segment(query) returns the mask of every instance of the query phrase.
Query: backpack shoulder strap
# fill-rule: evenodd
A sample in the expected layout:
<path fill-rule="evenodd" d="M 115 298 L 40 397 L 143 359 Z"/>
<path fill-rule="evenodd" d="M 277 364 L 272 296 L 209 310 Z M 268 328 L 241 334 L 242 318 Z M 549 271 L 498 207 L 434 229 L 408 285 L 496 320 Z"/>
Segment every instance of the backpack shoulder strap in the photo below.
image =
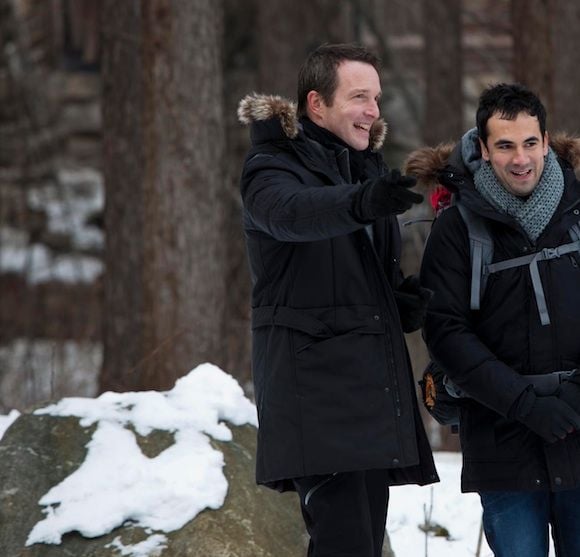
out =
<path fill-rule="evenodd" d="M 541 279 L 538 266 L 538 262 L 553 260 L 574 252 L 580 253 L 580 221 L 570 228 L 568 232 L 572 242 L 566 243 L 553 248 L 545 248 L 527 255 L 508 259 L 487 265 L 486 273 L 487 275 L 516 267 L 528 265 L 539 315 L 542 325 L 551 325 L 546 298 Z"/>
<path fill-rule="evenodd" d="M 467 228 L 470 247 L 471 275 L 470 310 L 479 310 L 482 294 L 485 289 L 487 278 L 487 266 L 492 262 L 494 246 L 490 233 L 484 219 L 461 203 L 457 201 L 456 205 Z"/>
<path fill-rule="evenodd" d="M 573 241 L 577 241 L 580 240 L 580 221 L 576 223 L 568 230 L 570 236 Z"/>

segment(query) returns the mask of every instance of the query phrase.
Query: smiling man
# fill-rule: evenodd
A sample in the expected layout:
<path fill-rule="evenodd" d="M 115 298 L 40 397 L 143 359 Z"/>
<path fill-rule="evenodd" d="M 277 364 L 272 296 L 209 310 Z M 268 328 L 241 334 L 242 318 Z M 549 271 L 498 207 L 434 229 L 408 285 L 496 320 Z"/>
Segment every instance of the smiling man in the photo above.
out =
<path fill-rule="evenodd" d="M 412 155 L 409 167 L 423 168 L 424 176 L 437 175 L 441 183 L 455 194 L 456 203 L 437 218 L 426 246 L 421 273 L 422 284 L 434 291 L 424 327 L 424 336 L 433 359 L 466 395 L 461 410 L 460 432 L 463 455 L 462 490 L 480 493 L 485 534 L 496 557 L 547 557 L 550 524 L 557 557 L 580 555 L 580 381 L 580 185 L 569 162 L 557 154 L 579 161 L 578 141 L 560 138 L 553 148 L 549 145 L 545 109 L 536 95 L 521 85 L 499 84 L 482 93 L 476 117 L 477 129 L 470 130 L 446 158 L 441 148 L 437 156 L 429 155 L 431 161 L 448 159 L 446 165 L 429 169 L 419 154 Z M 478 222 L 493 243 L 493 256 L 479 276 L 483 292 L 476 305 L 472 301 L 477 243 L 465 224 Z"/>
<path fill-rule="evenodd" d="M 520 197 L 529 196 L 537 186 L 544 169 L 544 158 L 548 153 L 548 137 L 547 132 L 541 132 L 538 117 L 524 113 L 520 113 L 513 119 L 507 119 L 499 114 L 494 114 L 487 122 L 487 138 L 485 142 L 481 139 L 482 159 L 490 163 L 498 180 L 510 194 Z"/>
<path fill-rule="evenodd" d="M 239 118 L 251 127 L 252 147 L 246 159 L 241 182 L 244 225 L 252 277 L 253 378 L 259 419 L 256 481 L 276 489 L 297 491 L 310 540 L 308 557 L 381 557 L 390 485 L 406 483 L 426 484 L 437 480 L 430 450 L 419 414 L 403 332 L 420 328 L 428 295 L 413 278 L 402 280 L 399 265 L 401 244 L 396 216 L 423 199 L 410 190 L 415 181 L 385 167 L 380 151 L 385 134 L 385 123 L 379 119 L 380 84 L 377 57 L 358 45 L 325 45 L 312 52 L 299 72 L 298 107 L 278 97 L 252 95 L 241 100 Z"/>

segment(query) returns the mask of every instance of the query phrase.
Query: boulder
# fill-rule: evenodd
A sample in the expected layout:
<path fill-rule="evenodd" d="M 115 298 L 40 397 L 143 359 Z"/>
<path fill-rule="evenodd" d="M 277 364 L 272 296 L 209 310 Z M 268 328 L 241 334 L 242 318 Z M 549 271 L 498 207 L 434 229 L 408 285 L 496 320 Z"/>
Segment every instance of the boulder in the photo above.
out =
<path fill-rule="evenodd" d="M 85 446 L 90 439 L 94 428 L 82 428 L 77 418 L 45 415 L 24 414 L 8 429 L 0 443 L 0 543 L 2 557 L 121 557 L 120 549 L 106 546 L 119 536 L 124 546 L 136 544 L 149 536 L 143 529 L 127 523 L 107 535 L 90 539 L 75 533 L 65 535 L 60 545 L 37 544 L 26 547 L 26 540 L 33 526 L 45 516 L 37 502 L 49 489 L 63 480 L 80 466 L 86 454 Z M 213 442 L 214 446 L 223 452 L 225 463 L 224 472 L 229 484 L 228 493 L 223 506 L 217 510 L 205 510 L 180 530 L 167 534 L 167 547 L 160 552 L 150 553 L 150 557 L 301 557 L 306 554 L 307 541 L 297 499 L 294 493 L 279 494 L 266 488 L 256 486 L 254 479 L 254 460 L 256 441 L 256 429 L 251 426 L 236 427 L 229 425 L 233 433 L 232 442 Z M 144 454 L 151 456 L 158 454 L 173 442 L 170 433 L 156 431 L 139 441 Z"/>

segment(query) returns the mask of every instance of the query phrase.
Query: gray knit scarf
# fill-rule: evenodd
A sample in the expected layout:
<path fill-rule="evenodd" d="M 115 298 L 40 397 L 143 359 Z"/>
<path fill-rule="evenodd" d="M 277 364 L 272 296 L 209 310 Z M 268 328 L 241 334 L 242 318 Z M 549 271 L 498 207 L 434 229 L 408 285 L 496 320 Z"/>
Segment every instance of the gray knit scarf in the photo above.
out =
<path fill-rule="evenodd" d="M 522 227 L 532 242 L 536 241 L 551 219 L 559 204 L 564 190 L 564 180 L 562 170 L 553 151 L 550 147 L 545 160 L 544 169 L 537 186 L 528 198 L 521 198 L 510 193 L 499 182 L 490 163 L 481 159 L 475 161 L 474 153 L 473 130 L 464 135 L 462 142 L 462 154 L 469 169 L 473 171 L 475 188 L 486 201 L 499 211 L 513 217 Z"/>

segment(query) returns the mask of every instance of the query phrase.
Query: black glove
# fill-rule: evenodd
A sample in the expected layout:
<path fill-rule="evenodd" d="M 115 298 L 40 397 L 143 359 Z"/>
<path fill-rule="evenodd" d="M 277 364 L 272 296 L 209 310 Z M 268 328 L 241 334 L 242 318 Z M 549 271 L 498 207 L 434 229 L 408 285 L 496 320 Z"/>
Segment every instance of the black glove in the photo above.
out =
<path fill-rule="evenodd" d="M 560 386 L 557 394 L 558 398 L 570 406 L 571 408 L 580 413 L 580 371 L 576 370 L 572 375 L 572 376 L 564 380 Z"/>
<path fill-rule="evenodd" d="M 551 443 L 564 438 L 570 433 L 580 428 L 580 415 L 567 404 L 555 396 L 538 397 L 531 386 L 522 393 L 514 404 L 514 408 L 508 415 L 513 417 L 546 441 Z"/>
<path fill-rule="evenodd" d="M 405 333 L 409 333 L 417 330 L 421 328 L 423 324 L 428 304 L 434 292 L 421 286 L 418 275 L 411 275 L 406 277 L 394 292 L 395 299 L 401 320 L 402 328 Z"/>
<path fill-rule="evenodd" d="M 399 170 L 395 169 L 378 178 L 367 180 L 362 184 L 353 201 L 353 211 L 358 221 L 365 222 L 371 221 L 379 217 L 383 217 L 393 214 L 400 214 L 411 208 L 412 204 L 417 204 L 423 202 L 423 196 L 410 190 L 416 183 L 416 179 L 409 176 L 402 176 Z"/>

